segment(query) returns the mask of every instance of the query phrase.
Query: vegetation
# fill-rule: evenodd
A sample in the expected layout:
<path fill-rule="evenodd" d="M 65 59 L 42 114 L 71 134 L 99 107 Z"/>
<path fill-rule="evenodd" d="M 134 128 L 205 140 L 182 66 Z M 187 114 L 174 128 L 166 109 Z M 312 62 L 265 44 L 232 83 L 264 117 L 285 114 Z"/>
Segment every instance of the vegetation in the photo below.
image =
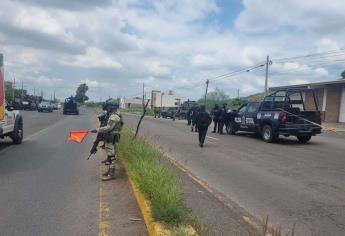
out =
<path fill-rule="evenodd" d="M 76 93 L 75 98 L 77 102 L 83 104 L 88 100 L 90 99 L 88 98 L 90 97 L 86 96 L 86 92 L 88 91 L 88 87 L 86 83 L 83 83 L 79 85 L 76 91 Z"/>
<path fill-rule="evenodd" d="M 341 79 L 345 79 L 345 69 L 341 74 Z"/>
<path fill-rule="evenodd" d="M 133 177 L 134 182 L 138 185 L 138 187 L 146 196 L 151 202 L 151 207 L 152 215 L 155 221 L 159 221 L 167 223 L 170 228 L 177 232 L 183 232 L 178 228 L 186 224 L 194 224 L 190 212 L 182 202 L 182 193 L 179 181 L 175 175 L 169 167 L 161 161 L 161 154 L 146 141 L 142 138 L 133 139 L 133 135 L 130 129 L 124 128 L 119 146 L 119 151 L 122 159 L 125 163 Z M 175 235 L 181 235 L 180 233 Z"/>
<path fill-rule="evenodd" d="M 139 113 L 141 114 L 143 112 L 143 108 L 142 107 L 140 108 L 131 108 L 121 109 L 122 112 Z M 146 111 L 146 116 L 154 116 L 154 112 L 153 109 L 147 108 Z"/>

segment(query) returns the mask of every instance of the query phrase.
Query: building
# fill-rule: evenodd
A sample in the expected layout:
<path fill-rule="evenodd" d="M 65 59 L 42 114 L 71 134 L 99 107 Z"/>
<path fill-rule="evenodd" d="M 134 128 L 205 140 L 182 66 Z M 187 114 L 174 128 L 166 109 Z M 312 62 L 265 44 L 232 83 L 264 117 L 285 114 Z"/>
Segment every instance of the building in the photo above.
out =
<path fill-rule="evenodd" d="M 162 92 L 158 90 L 153 90 L 151 94 L 151 106 L 152 108 L 157 107 L 161 107 L 165 108 L 170 107 L 179 107 L 183 102 L 183 98 L 174 94 L 171 90 L 167 93 Z"/>
<path fill-rule="evenodd" d="M 120 99 L 120 108 L 126 109 L 129 108 L 142 108 L 143 106 L 143 102 L 142 98 L 138 97 L 132 98 L 126 98 L 124 97 Z M 147 100 L 146 98 L 145 103 L 146 105 Z"/>
<path fill-rule="evenodd" d="M 318 107 L 322 114 L 322 120 L 325 122 L 329 122 L 333 123 L 338 122 L 345 122 L 345 80 L 338 80 L 334 81 L 331 81 L 315 83 L 304 84 L 287 86 L 275 87 L 270 88 L 271 92 L 272 91 L 284 88 L 310 88 L 314 89 L 318 103 Z M 308 103 L 312 101 L 312 98 L 308 96 L 304 96 L 305 103 Z"/>

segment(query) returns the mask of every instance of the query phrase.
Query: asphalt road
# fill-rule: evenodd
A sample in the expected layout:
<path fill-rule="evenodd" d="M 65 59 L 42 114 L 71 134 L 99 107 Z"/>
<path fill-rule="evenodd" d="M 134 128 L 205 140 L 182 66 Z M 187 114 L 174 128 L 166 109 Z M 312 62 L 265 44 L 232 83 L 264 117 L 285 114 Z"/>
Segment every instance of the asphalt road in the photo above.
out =
<path fill-rule="evenodd" d="M 146 235 L 146 230 L 143 221 L 132 222 L 130 218 L 141 218 L 136 203 L 129 186 L 125 172 L 120 168 L 117 172 L 118 180 L 101 183 L 100 178 L 100 158 L 104 158 L 101 151 L 97 152 L 98 157 L 86 161 L 94 136 L 90 134 L 82 144 L 70 143 L 65 143 L 65 139 L 71 129 L 91 129 L 96 127 L 95 116 L 83 110 L 79 116 L 63 116 L 56 111 L 52 113 L 23 112 L 25 135 L 24 142 L 20 145 L 9 145 L 10 141 L 1 142 L 2 150 L 0 150 L 0 235 L 22 236 L 27 235 L 94 235 L 124 235 L 128 236 L 137 235 Z"/>
<path fill-rule="evenodd" d="M 166 152 L 193 174 L 213 188 L 223 194 L 258 219 L 269 216 L 270 225 L 281 226 L 285 230 L 290 229 L 293 224 L 297 223 L 296 229 L 297 235 L 345 235 L 345 136 L 323 135 L 313 138 L 309 144 L 300 144 L 294 139 L 283 139 L 277 144 L 267 144 L 255 136 L 243 134 L 234 136 L 226 135 L 208 134 L 205 147 L 201 149 L 197 144 L 197 135 L 192 133 L 184 121 L 172 121 L 147 117 L 143 121 L 140 132 L 159 144 Z M 135 115 L 124 114 L 125 123 L 131 127 L 135 126 L 139 118 Z M 220 219 L 225 223 L 227 219 Z"/>

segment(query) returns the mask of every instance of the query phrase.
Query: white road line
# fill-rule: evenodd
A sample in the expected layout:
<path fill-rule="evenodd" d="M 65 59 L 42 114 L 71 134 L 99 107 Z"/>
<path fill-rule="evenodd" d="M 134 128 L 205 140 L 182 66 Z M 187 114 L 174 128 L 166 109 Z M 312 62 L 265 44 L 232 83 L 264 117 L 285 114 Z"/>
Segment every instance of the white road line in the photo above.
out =
<path fill-rule="evenodd" d="M 205 136 L 208 138 L 215 140 L 219 140 L 220 139 L 209 136 Z"/>

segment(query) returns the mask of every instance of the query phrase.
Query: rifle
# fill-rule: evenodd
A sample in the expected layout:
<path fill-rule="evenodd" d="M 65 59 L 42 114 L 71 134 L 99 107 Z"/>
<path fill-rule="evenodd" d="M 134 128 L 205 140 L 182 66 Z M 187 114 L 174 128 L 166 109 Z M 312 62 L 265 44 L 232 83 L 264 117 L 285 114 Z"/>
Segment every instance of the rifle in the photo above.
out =
<path fill-rule="evenodd" d="M 105 135 L 102 133 L 98 133 L 96 139 L 93 144 L 92 148 L 91 148 L 89 157 L 86 159 L 89 160 L 91 156 L 97 153 L 97 149 L 98 145 L 101 141 L 104 141 Z"/>

